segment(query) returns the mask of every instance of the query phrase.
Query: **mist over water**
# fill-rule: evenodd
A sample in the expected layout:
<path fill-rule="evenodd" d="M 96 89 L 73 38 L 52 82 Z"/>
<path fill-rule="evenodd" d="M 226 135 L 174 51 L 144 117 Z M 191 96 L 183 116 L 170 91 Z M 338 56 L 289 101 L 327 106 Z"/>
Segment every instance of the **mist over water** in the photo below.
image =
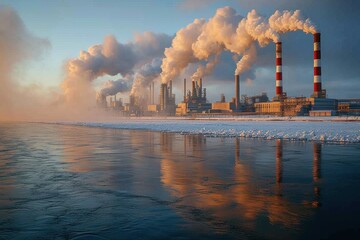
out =
<path fill-rule="evenodd" d="M 205 137 L 201 135 L 184 135 L 168 133 L 47 124 L 15 124 L 0 124 L 0 238 L 11 239 L 15 237 L 19 239 L 59 238 L 74 239 L 90 237 L 110 239 L 125 238 L 144 238 L 148 239 L 171 238 L 222 239 L 297 239 L 346 238 L 359 236 L 359 187 L 360 153 L 358 144 L 347 144 L 343 145 L 285 141 L 270 141 L 255 139 Z"/>

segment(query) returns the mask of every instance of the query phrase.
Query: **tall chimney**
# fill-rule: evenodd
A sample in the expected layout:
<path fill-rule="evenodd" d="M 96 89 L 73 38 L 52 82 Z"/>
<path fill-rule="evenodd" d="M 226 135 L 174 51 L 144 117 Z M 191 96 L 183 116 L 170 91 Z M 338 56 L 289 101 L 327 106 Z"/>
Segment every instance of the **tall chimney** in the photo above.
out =
<path fill-rule="evenodd" d="M 239 109 L 239 105 L 240 93 L 240 87 L 239 76 L 237 73 L 235 76 L 235 103 L 236 109 Z"/>
<path fill-rule="evenodd" d="M 184 78 L 184 102 L 186 102 L 186 78 Z"/>
<path fill-rule="evenodd" d="M 282 78 L 282 44 L 281 42 L 277 42 L 276 45 L 276 96 L 279 97 L 283 95 Z"/>
<path fill-rule="evenodd" d="M 152 82 L 152 104 L 155 104 L 155 84 L 156 83 Z"/>
<path fill-rule="evenodd" d="M 322 91 L 321 78 L 321 52 L 320 37 L 320 33 L 316 33 L 313 35 L 314 39 L 314 94 L 312 95 L 317 96 L 319 96 Z"/>
<path fill-rule="evenodd" d="M 168 93 L 170 99 L 171 97 L 172 99 L 172 80 L 170 80 L 169 85 L 169 95 Z"/>
<path fill-rule="evenodd" d="M 166 97 L 165 95 L 167 91 L 167 85 L 166 83 L 162 83 L 160 86 L 160 109 L 161 111 L 165 110 L 165 97 Z"/>
<path fill-rule="evenodd" d="M 150 84 L 149 89 L 149 104 L 152 104 L 152 84 Z"/>
<path fill-rule="evenodd" d="M 196 88 L 195 84 L 196 84 L 193 78 L 192 83 L 192 97 L 195 97 L 196 95 Z"/>
<path fill-rule="evenodd" d="M 199 97 L 202 98 L 202 78 L 200 78 L 199 87 Z"/>

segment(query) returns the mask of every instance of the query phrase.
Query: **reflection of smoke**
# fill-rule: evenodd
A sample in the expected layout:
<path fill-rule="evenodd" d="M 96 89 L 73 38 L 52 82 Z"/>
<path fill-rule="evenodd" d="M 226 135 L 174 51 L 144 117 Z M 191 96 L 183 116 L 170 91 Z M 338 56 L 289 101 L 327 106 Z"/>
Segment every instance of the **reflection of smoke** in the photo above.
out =
<path fill-rule="evenodd" d="M 145 87 L 149 86 L 149 85 L 154 79 L 158 77 L 161 71 L 161 64 L 162 60 L 159 58 L 154 58 L 151 63 L 148 63 L 144 65 L 137 71 L 135 75 L 134 80 L 131 91 L 131 95 L 138 96 L 144 93 L 144 91 Z"/>
<path fill-rule="evenodd" d="M 138 67 L 150 61 L 156 57 L 161 57 L 165 48 L 169 45 L 171 38 L 164 34 L 156 34 L 149 32 L 140 35 L 136 35 L 134 41 L 124 44 L 117 42 L 114 36 L 107 36 L 104 40 L 103 44 L 90 47 L 87 51 L 81 51 L 79 57 L 68 61 L 66 65 L 67 76 L 66 77 L 62 84 L 66 100 L 72 102 L 76 102 L 78 103 L 82 101 L 87 102 L 89 97 L 94 97 L 93 91 L 91 86 L 91 82 L 98 77 L 105 75 L 115 75 L 120 74 L 124 76 L 127 74 L 131 74 Z"/>
<path fill-rule="evenodd" d="M 20 85 L 20 81 L 14 77 L 14 73 L 15 67 L 18 68 L 22 66 L 18 63 L 24 63 L 25 61 L 39 56 L 44 48 L 49 46 L 49 41 L 32 36 L 27 30 L 19 16 L 12 8 L 0 5 L 0 74 L 0 94 L 1 98 L 0 105 L 0 119 L 12 120 L 29 116 L 31 116 L 37 113 L 38 108 L 44 107 L 45 99 L 45 95 L 41 97 L 42 91 L 42 87 L 33 85 L 34 86 L 24 87 Z"/>
<path fill-rule="evenodd" d="M 105 97 L 110 95 L 114 95 L 120 92 L 120 93 L 129 91 L 130 89 L 129 83 L 125 80 L 123 79 L 119 79 L 119 80 L 112 81 L 114 80 L 109 80 L 103 84 L 103 88 L 100 90 L 100 94 Z"/>
<path fill-rule="evenodd" d="M 195 19 L 194 22 L 179 30 L 172 42 L 172 47 L 165 49 L 165 57 L 162 64 L 162 81 L 166 83 L 175 78 L 191 63 L 198 63 L 202 61 L 207 61 L 210 65 L 201 65 L 197 70 L 193 77 L 199 77 L 211 73 L 217 63 L 216 59 L 220 56 L 223 51 L 229 51 L 235 54 L 244 56 L 237 65 L 239 67 L 236 71 L 237 75 L 249 69 L 253 63 L 256 55 L 254 44 L 256 41 L 262 48 L 271 42 L 277 42 L 279 39 L 279 33 L 283 33 L 289 31 L 301 30 L 307 33 L 312 33 L 316 31 L 309 19 L 304 20 L 300 15 L 299 11 L 292 12 L 288 11 L 277 11 L 269 18 L 262 17 L 254 10 L 250 11 L 245 18 L 239 15 L 230 7 L 218 8 L 216 14 L 207 21 L 203 19 Z"/>

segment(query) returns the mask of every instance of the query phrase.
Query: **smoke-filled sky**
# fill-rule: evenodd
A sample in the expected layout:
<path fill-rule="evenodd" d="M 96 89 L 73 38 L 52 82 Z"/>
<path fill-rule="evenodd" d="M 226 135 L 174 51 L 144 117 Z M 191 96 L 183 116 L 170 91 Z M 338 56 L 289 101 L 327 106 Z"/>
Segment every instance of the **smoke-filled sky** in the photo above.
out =
<path fill-rule="evenodd" d="M 20 61 L 14 60 L 15 76 L 17 84 L 27 87 L 32 84 L 43 88 L 61 88 L 77 85 L 72 82 L 72 78 L 79 75 L 84 76 L 83 71 L 87 73 L 84 81 L 89 81 L 97 90 L 110 81 L 129 79 L 130 83 L 135 82 L 136 89 L 141 88 L 141 84 L 146 83 L 159 76 L 154 70 L 161 71 L 159 58 L 163 57 L 161 48 L 170 47 L 171 40 L 180 29 L 184 28 L 198 19 L 207 21 L 214 16 L 218 8 L 229 6 L 244 18 L 254 8 L 259 15 L 269 17 L 277 10 L 300 10 L 304 18 L 310 18 L 322 35 L 322 83 L 330 98 L 360 98 L 360 70 L 357 66 L 360 61 L 360 34 L 358 25 L 360 17 L 354 9 L 360 8 L 360 2 L 355 0 L 342 1 L 336 0 L 296 0 L 292 1 L 284 0 L 182 0 L 164 1 L 160 0 L 98 1 L 72 1 L 68 0 L 58 1 L 22 1 L 0 0 L 0 8 L 10 7 L 18 19 L 23 36 L 31 39 L 30 44 L 21 46 L 32 49 L 16 53 L 16 58 L 25 58 Z M 283 87 L 288 96 L 310 96 L 313 89 L 313 37 L 300 31 L 281 35 L 283 46 Z M 272 42 L 263 48 L 256 46 L 256 59 L 252 68 L 241 75 L 241 94 L 255 95 L 265 91 L 271 98 L 275 94 L 275 47 Z M 218 100 L 222 92 L 229 99 L 234 95 L 233 77 L 237 62 L 229 51 L 225 51 L 211 59 L 215 66 L 209 65 L 213 71 L 204 77 L 204 86 L 208 89 L 207 94 L 210 101 Z M 199 66 L 191 64 L 174 82 L 178 102 L 182 99 L 182 80 L 185 76 L 189 80 Z M 115 64 L 122 61 L 117 55 L 107 54 L 108 49 L 127 54 L 122 64 Z M 96 72 L 86 72 L 89 63 L 97 68 Z M 12 14 L 2 15 L 2 26 L 7 18 L 13 18 Z M 110 63 L 111 67 L 103 67 L 100 62 Z M 101 60 L 97 56 L 98 52 L 107 57 Z M 151 70 L 147 77 L 145 69 Z M 250 47 L 246 53 L 253 53 Z M 72 96 L 78 94 L 70 91 Z M 11 85 L 8 78 L 6 84 Z"/>

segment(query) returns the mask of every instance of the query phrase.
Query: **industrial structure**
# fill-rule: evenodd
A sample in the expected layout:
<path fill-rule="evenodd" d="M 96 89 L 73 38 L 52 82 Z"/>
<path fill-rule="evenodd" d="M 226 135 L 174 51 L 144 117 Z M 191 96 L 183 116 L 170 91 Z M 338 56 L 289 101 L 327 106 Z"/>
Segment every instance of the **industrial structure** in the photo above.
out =
<path fill-rule="evenodd" d="M 130 103 L 123 105 L 122 100 L 117 101 L 114 95 L 115 101 L 111 96 L 109 107 L 106 101 L 106 97 L 98 95 L 97 100 L 98 106 L 121 112 L 122 115 L 149 116 L 155 115 L 170 116 L 176 115 L 181 116 L 196 114 L 229 114 L 233 115 L 246 114 L 260 114 L 286 116 L 332 116 L 337 114 L 356 115 L 360 115 L 360 99 L 343 99 L 339 100 L 327 98 L 325 89 L 323 89 L 321 75 L 321 43 L 320 33 L 313 34 L 314 63 L 313 84 L 313 92 L 310 97 L 290 97 L 283 91 L 282 56 L 282 42 L 275 42 L 275 95 L 271 102 L 265 93 L 255 96 L 242 95 L 240 100 L 240 76 L 235 74 L 234 90 L 235 96 L 227 103 L 224 94 L 221 94 L 220 101 L 210 103 L 207 101 L 206 88 L 203 88 L 203 78 L 192 79 L 191 84 L 191 89 L 187 90 L 187 81 L 185 77 L 183 84 L 183 99 L 180 103 L 176 105 L 175 100 L 175 94 L 172 93 L 172 81 L 160 84 L 159 104 L 155 104 L 155 86 L 153 81 L 149 87 L 149 96 L 147 100 L 141 97 L 130 96 Z"/>
<path fill-rule="evenodd" d="M 331 116 L 337 113 L 338 104 L 336 99 L 330 99 L 326 97 L 326 90 L 322 90 L 321 77 L 321 54 L 320 33 L 315 33 L 313 36 L 314 40 L 313 44 L 314 48 L 314 91 L 310 98 L 302 97 L 288 97 L 284 91 L 283 93 L 282 62 L 282 42 L 276 42 L 276 71 L 275 75 L 276 83 L 275 96 L 272 102 L 255 103 L 254 105 L 256 113 L 265 114 L 272 114 L 284 116 L 302 116 L 306 115 L 317 116 Z"/>
<path fill-rule="evenodd" d="M 175 103 L 175 94 L 172 93 L 172 81 L 170 80 L 169 84 L 163 83 L 160 86 L 160 115 L 168 115 L 170 116 L 175 115 L 176 104 Z"/>
<path fill-rule="evenodd" d="M 193 113 L 204 113 L 210 110 L 211 108 L 211 103 L 207 103 L 206 92 L 206 88 L 203 88 L 202 82 L 202 78 L 198 79 L 192 79 L 192 89 L 191 91 L 186 89 L 186 77 L 184 80 L 184 92 L 183 101 L 177 105 L 176 111 L 176 115 L 185 115 Z"/>

